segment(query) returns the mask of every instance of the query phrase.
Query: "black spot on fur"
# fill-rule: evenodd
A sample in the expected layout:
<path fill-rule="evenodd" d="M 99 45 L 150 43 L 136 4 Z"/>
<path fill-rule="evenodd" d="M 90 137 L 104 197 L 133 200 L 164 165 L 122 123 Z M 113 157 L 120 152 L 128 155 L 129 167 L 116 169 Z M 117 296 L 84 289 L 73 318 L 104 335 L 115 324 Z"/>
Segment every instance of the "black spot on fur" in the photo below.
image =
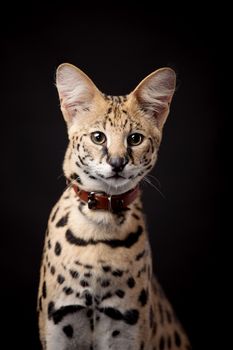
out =
<path fill-rule="evenodd" d="M 137 276 L 138 278 L 141 277 L 141 274 L 146 272 L 146 264 L 143 265 L 143 266 L 138 272 Z"/>
<path fill-rule="evenodd" d="M 174 333 L 175 346 L 176 345 L 178 347 L 182 346 L 181 345 L 181 339 L 179 334 L 176 330 Z"/>
<path fill-rule="evenodd" d="M 118 310 L 114 308 L 110 307 L 105 307 L 107 308 L 102 308 L 98 310 L 101 312 L 102 312 L 109 317 L 115 320 L 122 320 L 123 318 L 123 317 L 122 313 Z"/>
<path fill-rule="evenodd" d="M 57 207 L 51 219 L 51 223 L 52 222 L 55 220 L 57 213 L 59 209 L 59 207 Z M 48 231 L 47 230 L 47 232 L 48 232 Z"/>
<path fill-rule="evenodd" d="M 88 269 L 93 269 L 93 266 L 88 264 L 84 265 L 84 267 Z"/>
<path fill-rule="evenodd" d="M 81 286 L 84 287 L 88 287 L 89 285 L 88 281 L 84 280 L 81 280 L 80 283 Z"/>
<path fill-rule="evenodd" d="M 69 287 L 64 287 L 63 290 L 66 295 L 71 295 L 73 293 L 73 289 Z"/>
<path fill-rule="evenodd" d="M 60 323 L 65 316 L 75 313 L 85 308 L 83 307 L 85 306 L 77 305 L 73 305 L 63 306 L 57 310 L 54 309 L 54 303 L 52 302 L 50 302 L 48 306 L 48 312 L 50 320 L 52 317 L 55 325 L 56 324 Z"/>
<path fill-rule="evenodd" d="M 126 117 L 123 127 L 124 129 L 128 121 L 128 119 Z M 128 113 L 124 110 L 122 110 L 122 112 L 127 114 Z"/>
<path fill-rule="evenodd" d="M 111 267 L 107 265 L 103 265 L 105 266 L 102 266 L 102 268 L 104 272 L 108 272 L 111 271 Z"/>
<path fill-rule="evenodd" d="M 141 306 L 145 306 L 147 302 L 148 298 L 148 291 L 147 291 L 143 288 L 141 291 L 140 296 L 139 294 L 138 300 L 141 304 Z"/>
<path fill-rule="evenodd" d="M 93 275 L 89 272 L 86 273 L 84 273 L 84 277 L 89 278 Z"/>
<path fill-rule="evenodd" d="M 82 246 L 86 246 L 90 244 L 92 245 L 101 244 L 99 243 L 105 244 L 111 247 L 112 248 L 116 248 L 121 247 L 130 248 L 137 242 L 143 231 L 142 227 L 139 225 L 136 231 L 137 232 L 133 232 L 129 233 L 127 237 L 123 240 L 118 239 L 108 240 L 92 240 L 94 239 L 85 240 L 81 238 L 76 237 L 71 230 L 68 229 L 66 232 L 66 240 L 71 244 Z"/>
<path fill-rule="evenodd" d="M 88 165 L 84 163 L 86 162 L 83 162 L 82 158 L 78 155 L 79 160 L 82 165 Z"/>
<path fill-rule="evenodd" d="M 120 331 L 118 330 L 114 330 L 112 333 L 112 337 L 117 337 L 120 333 Z"/>
<path fill-rule="evenodd" d="M 102 300 L 101 298 L 102 301 L 111 297 L 112 297 L 112 293 L 111 292 L 107 292 L 107 293 L 103 295 Z"/>
<path fill-rule="evenodd" d="M 129 288 L 133 288 L 135 285 L 135 281 L 133 277 L 131 277 L 127 280 L 127 284 Z"/>
<path fill-rule="evenodd" d="M 96 179 L 96 177 L 92 175 L 89 175 L 89 178 L 92 179 Z"/>
<path fill-rule="evenodd" d="M 123 275 L 123 271 L 118 269 L 113 271 L 112 270 L 112 275 L 116 277 L 121 277 Z"/>
<path fill-rule="evenodd" d="M 56 242 L 54 252 L 55 250 L 55 253 L 58 257 L 61 253 L 61 249 L 62 251 L 61 246 L 62 245 L 58 242 Z"/>
<path fill-rule="evenodd" d="M 124 314 L 124 320 L 127 324 L 132 325 L 136 324 L 138 320 L 139 316 L 139 314 L 138 310 L 134 309 L 130 309 L 132 310 L 127 310 Z"/>
<path fill-rule="evenodd" d="M 79 277 L 79 275 L 78 271 L 74 270 L 70 270 L 69 272 L 71 276 L 75 279 Z"/>
<path fill-rule="evenodd" d="M 104 288 L 108 287 L 110 285 L 110 281 L 108 280 L 102 280 L 101 282 L 101 286 Z"/>
<path fill-rule="evenodd" d="M 69 213 L 68 213 L 57 222 L 56 227 L 63 227 L 67 224 L 68 220 Z"/>
<path fill-rule="evenodd" d="M 140 220 L 140 218 L 137 214 L 133 213 L 132 212 L 132 216 L 137 220 Z"/>
<path fill-rule="evenodd" d="M 138 261 L 145 255 L 145 250 L 143 250 L 143 251 L 136 255 L 136 256 L 135 260 Z"/>
<path fill-rule="evenodd" d="M 113 122 L 111 118 L 108 118 L 108 122 L 109 121 L 111 126 L 113 126 Z"/>
<path fill-rule="evenodd" d="M 44 299 L 46 299 L 47 293 L 46 283 L 44 280 L 42 287 L 42 294 Z"/>
<path fill-rule="evenodd" d="M 160 337 L 159 346 L 159 350 L 164 350 L 165 346 L 165 344 L 164 337 L 162 336 Z"/>
<path fill-rule="evenodd" d="M 86 314 L 88 318 L 92 317 L 93 314 L 93 310 L 92 309 L 88 309 Z"/>
<path fill-rule="evenodd" d="M 50 320 L 54 311 L 54 305 L 55 305 L 53 301 L 51 301 L 50 303 L 49 301 L 48 308 L 48 317 Z"/>
<path fill-rule="evenodd" d="M 136 204 L 134 206 L 136 210 L 140 211 L 141 212 L 142 211 L 142 207 L 141 207 Z"/>
<path fill-rule="evenodd" d="M 57 281 L 59 284 L 63 284 L 65 280 L 65 278 L 61 275 L 59 274 L 57 277 Z"/>
<path fill-rule="evenodd" d="M 48 240 L 48 249 L 51 249 L 51 242 L 52 241 Z"/>
<path fill-rule="evenodd" d="M 144 350 L 144 342 L 142 341 L 140 346 L 140 350 Z"/>
<path fill-rule="evenodd" d="M 93 302 L 93 300 L 92 296 L 88 291 L 85 295 L 86 302 L 86 306 L 91 306 Z"/>
<path fill-rule="evenodd" d="M 138 310 L 134 309 L 127 310 L 123 315 L 119 310 L 109 307 L 106 308 L 103 308 L 99 309 L 99 311 L 104 313 L 109 317 L 115 320 L 122 320 L 126 323 L 130 325 L 133 325 L 137 323 L 139 317 L 139 313 Z"/>
<path fill-rule="evenodd" d="M 63 327 L 63 331 L 68 338 L 72 338 L 73 334 L 73 327 L 71 325 L 67 325 Z"/>
<path fill-rule="evenodd" d="M 123 290 L 119 289 L 118 290 L 117 289 L 115 293 L 119 298 L 123 298 L 125 294 L 125 292 Z"/>

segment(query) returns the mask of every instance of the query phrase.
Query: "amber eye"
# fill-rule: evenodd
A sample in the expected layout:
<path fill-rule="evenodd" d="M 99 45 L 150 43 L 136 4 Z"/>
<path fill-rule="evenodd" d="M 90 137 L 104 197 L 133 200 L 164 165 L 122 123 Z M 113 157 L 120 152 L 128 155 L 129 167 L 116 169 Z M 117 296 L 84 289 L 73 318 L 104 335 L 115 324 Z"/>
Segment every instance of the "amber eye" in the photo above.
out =
<path fill-rule="evenodd" d="M 144 136 L 142 134 L 138 133 L 134 133 L 130 135 L 129 135 L 127 139 L 128 144 L 131 146 L 136 146 L 142 143 L 142 142 L 144 138 Z"/>
<path fill-rule="evenodd" d="M 106 140 L 106 138 L 105 134 L 99 131 L 98 131 L 91 133 L 91 139 L 95 144 L 99 145 L 103 144 Z"/>

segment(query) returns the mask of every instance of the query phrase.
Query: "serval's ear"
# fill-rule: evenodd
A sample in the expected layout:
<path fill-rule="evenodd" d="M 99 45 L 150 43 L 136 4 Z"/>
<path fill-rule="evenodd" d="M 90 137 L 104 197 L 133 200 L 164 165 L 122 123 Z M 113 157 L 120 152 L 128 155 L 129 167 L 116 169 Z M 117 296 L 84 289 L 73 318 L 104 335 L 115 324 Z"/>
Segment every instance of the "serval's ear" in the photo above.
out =
<path fill-rule="evenodd" d="M 61 109 L 65 120 L 70 127 L 76 116 L 81 112 L 85 110 L 88 110 L 93 101 L 94 96 L 98 93 L 100 96 L 100 92 L 90 78 L 78 68 L 68 63 L 65 63 L 60 65 L 57 69 L 56 76 L 56 84 L 60 100 Z"/>
<path fill-rule="evenodd" d="M 147 113 L 155 118 L 158 129 L 162 130 L 164 124 L 168 115 L 169 111 L 169 106 L 171 102 L 175 89 L 176 83 L 176 75 L 174 71 L 170 68 L 161 68 L 152 73 L 145 78 L 136 88 L 130 95 L 136 97 L 139 107 Z"/>

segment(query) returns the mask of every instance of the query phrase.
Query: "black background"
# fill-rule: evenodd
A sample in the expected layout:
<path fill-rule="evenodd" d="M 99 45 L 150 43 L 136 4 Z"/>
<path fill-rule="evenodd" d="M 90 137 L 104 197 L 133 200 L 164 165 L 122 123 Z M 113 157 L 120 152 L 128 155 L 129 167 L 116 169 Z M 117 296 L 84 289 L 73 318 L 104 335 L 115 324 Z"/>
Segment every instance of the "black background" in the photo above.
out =
<path fill-rule="evenodd" d="M 132 8 L 118 5 L 113 9 L 106 7 L 93 10 L 91 5 L 86 7 L 37 8 L 11 11 L 2 14 L 2 20 L 7 19 L 6 23 L 1 24 L 1 136 L 2 192 L 1 205 L 1 297 L 1 316 L 4 320 L 3 334 L 8 343 L 7 348 L 39 349 L 36 308 L 36 297 L 44 233 L 49 212 L 65 186 L 61 165 L 67 143 L 66 128 L 61 115 L 54 79 L 56 67 L 63 62 L 73 63 L 86 72 L 103 92 L 111 94 L 124 94 L 130 91 L 148 74 L 160 67 L 169 66 L 175 69 L 178 75 L 178 83 L 169 118 L 165 127 L 158 163 L 152 174 L 161 182 L 161 190 L 165 198 L 151 186 L 144 184 L 144 200 L 153 253 L 156 272 L 184 327 L 188 333 L 195 349 L 216 349 L 221 334 L 217 325 L 219 280 L 218 253 L 218 232 L 220 225 L 221 200 L 224 186 L 224 176 L 220 149 L 223 137 L 224 118 L 221 96 L 223 69 L 219 69 L 221 44 L 224 34 L 219 28 L 220 13 L 204 12 L 191 5 L 175 12 L 134 5 Z M 156 180 L 151 178 L 152 182 L 158 187 Z"/>

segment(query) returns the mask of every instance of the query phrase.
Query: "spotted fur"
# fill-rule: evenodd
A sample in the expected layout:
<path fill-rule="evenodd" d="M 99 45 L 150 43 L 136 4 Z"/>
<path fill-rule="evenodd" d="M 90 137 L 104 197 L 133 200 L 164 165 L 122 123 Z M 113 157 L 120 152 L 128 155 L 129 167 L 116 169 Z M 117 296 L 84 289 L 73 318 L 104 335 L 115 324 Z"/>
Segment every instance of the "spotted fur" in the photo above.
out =
<path fill-rule="evenodd" d="M 64 173 L 70 184 L 65 191 L 51 213 L 45 239 L 38 299 L 40 338 L 44 350 L 73 350 L 77 349 L 94 350 L 140 350 L 191 349 L 188 340 L 160 286 L 152 273 L 151 252 L 142 211 L 140 196 L 124 210 L 117 212 L 89 209 L 86 203 L 81 201 L 71 186 L 74 183 L 84 190 L 105 192 L 110 195 L 123 193 L 135 187 L 155 164 L 162 133 L 162 129 L 169 112 L 169 107 L 175 87 L 175 73 L 169 68 L 160 69 L 143 80 L 133 92 L 126 96 L 110 96 L 102 94 L 85 74 L 72 65 L 64 64 L 57 69 L 57 86 L 61 103 L 61 108 L 68 127 L 69 143 L 64 162 Z M 103 144 L 94 144 L 91 134 L 98 131 L 106 135 Z M 138 145 L 129 144 L 128 136 L 139 132 L 143 137 Z"/>

